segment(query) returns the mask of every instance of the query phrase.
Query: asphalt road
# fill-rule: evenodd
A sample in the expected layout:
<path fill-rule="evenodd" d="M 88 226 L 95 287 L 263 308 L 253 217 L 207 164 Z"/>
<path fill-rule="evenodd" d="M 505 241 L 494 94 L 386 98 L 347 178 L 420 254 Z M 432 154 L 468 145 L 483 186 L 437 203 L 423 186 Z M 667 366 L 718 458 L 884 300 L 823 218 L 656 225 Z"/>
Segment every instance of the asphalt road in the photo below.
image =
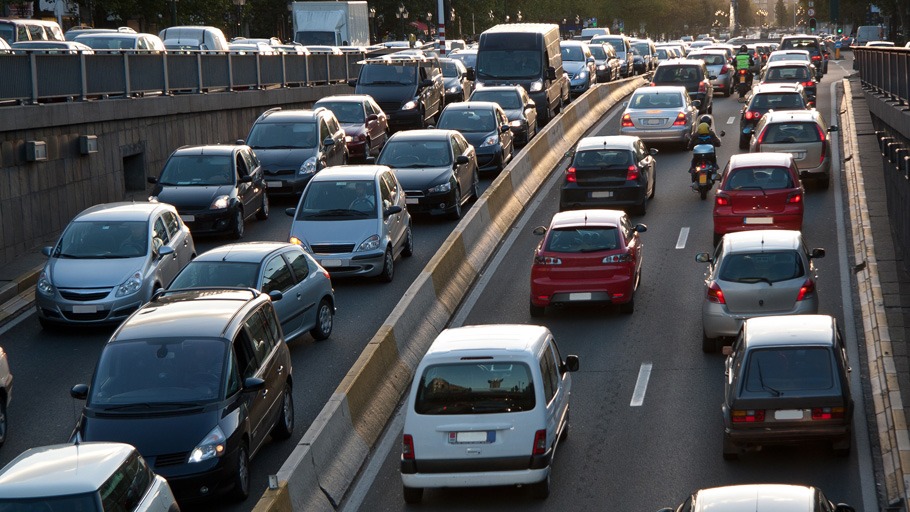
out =
<path fill-rule="evenodd" d="M 688 164 L 691 154 L 673 148 L 659 148 L 656 195 L 645 216 L 632 219 L 646 224 L 643 276 L 633 316 L 605 308 L 548 309 L 544 319 L 532 319 L 528 312 L 530 261 L 539 238 L 530 233 L 534 226 L 547 225 L 558 207 L 558 185 L 544 190 L 541 202 L 515 240 L 474 304 L 467 303 L 465 324 L 512 323 L 540 323 L 552 330 L 563 354 L 578 354 L 581 370 L 573 375 L 571 437 L 555 458 L 551 496 L 545 501 L 532 500 L 527 490 L 514 487 L 426 490 L 420 509 L 456 511 L 565 510 L 655 511 L 665 506 L 677 507 L 696 488 L 761 481 L 818 485 L 834 500 L 870 511 L 875 490 L 871 478 L 868 442 L 856 431 L 866 419 L 860 413 L 861 389 L 853 385 L 858 413 L 854 420 L 854 449 L 849 459 L 837 458 L 824 446 L 779 447 L 746 454 L 733 463 L 722 460 L 722 403 L 723 355 L 701 352 L 701 306 L 706 265 L 694 262 L 695 253 L 712 250 L 712 201 L 701 201 L 689 187 Z M 827 257 L 816 262 L 819 267 L 820 312 L 844 319 L 835 204 L 840 182 L 834 179 L 828 191 L 808 189 L 803 232 L 810 247 L 826 247 Z M 418 509 L 403 502 L 399 466 L 402 415 L 400 409 L 343 510 L 392 511 Z M 714 114 L 718 128 L 727 130 L 717 160 L 724 163 L 737 149 L 739 103 L 735 98 L 715 98 Z M 847 73 L 834 63 L 819 88 L 819 107 L 828 120 L 831 112 L 830 84 Z M 631 399 L 642 363 L 653 365 L 642 406 L 631 406 Z M 854 333 L 845 328 L 855 373 L 860 365 Z M 617 114 L 599 134 L 618 134 L 619 120 Z M 688 227 L 688 237 L 680 235 Z"/>

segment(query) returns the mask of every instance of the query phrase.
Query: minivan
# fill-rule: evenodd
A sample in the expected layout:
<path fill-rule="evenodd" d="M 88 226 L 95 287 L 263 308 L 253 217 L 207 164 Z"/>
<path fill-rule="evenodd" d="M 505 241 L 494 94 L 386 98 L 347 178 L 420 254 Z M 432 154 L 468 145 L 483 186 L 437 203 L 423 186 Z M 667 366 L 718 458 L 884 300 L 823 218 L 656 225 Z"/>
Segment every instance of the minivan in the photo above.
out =
<path fill-rule="evenodd" d="M 65 41 L 64 34 L 58 23 L 54 21 L 48 21 L 33 19 L 0 19 L 0 38 L 4 39 L 10 44 L 22 41 Z"/>
<path fill-rule="evenodd" d="M 228 42 L 221 29 L 211 26 L 176 26 L 166 28 L 160 31 L 158 35 L 163 41 L 167 50 L 192 50 L 215 51 L 229 51 Z"/>
<path fill-rule="evenodd" d="M 529 485 L 535 498 L 543 499 L 549 496 L 551 466 L 558 444 L 568 436 L 569 402 L 572 383 L 570 373 L 578 370 L 579 358 L 570 354 L 563 359 L 552 334 L 546 327 L 531 325 L 479 325 L 446 329 L 438 335 L 419 364 L 407 398 L 402 444 L 401 469 L 404 499 L 408 503 L 420 502 L 425 488 Z"/>
<path fill-rule="evenodd" d="M 437 58 L 423 55 L 388 55 L 381 57 L 370 58 L 361 62 L 358 78 L 349 80 L 349 85 L 355 88 L 355 94 L 370 95 L 387 115 L 389 126 L 395 130 L 403 128 L 424 128 L 434 123 L 444 106 L 445 87 L 443 75 Z"/>

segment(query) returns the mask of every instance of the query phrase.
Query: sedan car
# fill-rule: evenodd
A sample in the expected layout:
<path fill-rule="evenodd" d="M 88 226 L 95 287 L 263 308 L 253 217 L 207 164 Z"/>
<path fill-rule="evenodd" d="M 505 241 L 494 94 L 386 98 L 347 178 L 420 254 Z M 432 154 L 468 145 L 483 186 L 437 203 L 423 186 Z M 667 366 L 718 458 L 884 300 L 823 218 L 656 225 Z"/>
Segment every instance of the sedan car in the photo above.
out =
<path fill-rule="evenodd" d="M 479 173 L 475 150 L 458 131 L 440 130 L 409 130 L 395 133 L 377 160 L 377 164 L 387 166 L 393 170 L 405 192 L 407 207 L 410 213 L 427 213 L 435 215 L 446 215 L 453 219 L 460 219 L 468 201 L 479 199 Z"/>
<path fill-rule="evenodd" d="M 798 170 L 792 155 L 785 153 L 751 153 L 733 155 L 723 171 L 716 195 L 713 213 L 714 245 L 718 244 L 725 233 L 762 229 L 778 229 L 801 230 L 804 210 L 804 190 L 799 178 Z"/>
<path fill-rule="evenodd" d="M 586 43 L 582 41 L 576 41 L 569 40 L 560 42 L 560 46 L 562 55 L 563 69 L 568 75 L 570 83 L 570 92 L 573 97 L 577 97 L 586 92 L 596 83 L 596 68 L 595 59 Z"/>
<path fill-rule="evenodd" d="M 497 103 L 503 110 L 508 118 L 515 146 L 520 147 L 524 146 L 536 135 L 538 128 L 536 104 L 530 97 L 524 87 L 517 85 L 511 86 L 491 86 L 476 90 L 472 94 L 469 101 L 485 101 Z"/>
<path fill-rule="evenodd" d="M 634 294 L 639 286 L 643 253 L 639 233 L 647 231 L 646 225 L 638 224 L 633 226 L 625 212 L 617 210 L 598 209 L 563 212 L 555 214 L 548 228 L 540 226 L 533 232 L 544 237 L 535 250 L 531 273 L 530 298 L 530 314 L 534 317 L 543 316 L 547 307 L 586 303 L 617 304 L 623 313 L 630 314 L 634 312 Z"/>
<path fill-rule="evenodd" d="M 83 43 L 72 41 L 18 41 L 9 45 L 13 53 L 20 54 L 27 54 L 31 53 L 40 54 L 80 54 L 89 55 L 94 54 L 94 50 L 89 46 Z"/>
<path fill-rule="evenodd" d="M 43 327 L 50 328 L 59 325 L 118 324 L 150 299 L 155 291 L 168 286 L 176 275 L 195 255 L 195 246 L 189 229 L 181 220 L 174 207 L 168 204 L 123 202 L 95 205 L 78 214 L 64 230 L 57 243 L 41 250 L 48 260 L 37 281 L 35 297 L 38 320 Z"/>
<path fill-rule="evenodd" d="M 290 341 L 308 331 L 315 340 L 325 340 L 331 335 L 335 310 L 335 299 L 329 273 L 310 255 L 298 245 L 278 242 L 250 242 L 224 245 L 210 250 L 198 256 L 179 273 L 169 287 L 173 289 L 233 287 L 255 288 L 271 297 L 286 340 Z"/>
<path fill-rule="evenodd" d="M 258 159 L 249 146 L 241 145 L 210 145 L 206 146 L 185 146 L 178 149 L 169 157 L 159 177 L 149 177 L 147 181 L 155 185 L 150 200 L 174 205 L 185 223 L 197 234 L 218 233 L 228 233 L 235 239 L 243 238 L 245 220 L 255 215 L 258 220 L 266 220 L 269 215 L 269 204 L 263 172 Z"/>
<path fill-rule="evenodd" d="M 326 108 L 332 112 L 344 131 L 349 159 L 355 159 L 365 161 L 370 157 L 378 155 L 389 137 L 390 130 L 387 117 L 379 105 L 368 95 L 337 95 L 320 98 L 314 105 L 314 109 L 322 107 Z M 330 164 L 342 164 L 339 160 Z"/>
<path fill-rule="evenodd" d="M 442 112 L 437 127 L 442 129 L 459 131 L 475 149 L 479 170 L 499 172 L 511 161 L 514 150 L 513 138 L 509 120 L 502 108 L 496 103 L 489 102 L 471 101 L 447 105 Z"/>
<path fill-rule="evenodd" d="M 836 455 L 848 456 L 852 445 L 852 421 L 854 406 L 849 383 L 849 368 L 844 340 L 835 319 L 827 315 L 793 315 L 753 318 L 746 320 L 733 346 L 726 350 L 723 413 L 723 456 L 727 461 L 738 458 L 742 449 L 779 444 L 797 445 L 812 441 L 830 442 Z"/>
<path fill-rule="evenodd" d="M 817 82 L 815 78 L 815 72 L 810 68 L 810 64 L 802 62 L 792 61 L 779 61 L 770 63 L 764 68 L 760 82 L 762 84 L 773 83 L 788 83 L 793 84 L 798 83 L 802 85 L 809 100 L 814 103 L 816 101 L 817 87 Z"/>
<path fill-rule="evenodd" d="M 753 512 L 757 510 L 797 512 L 816 512 L 820 511 L 843 512 L 855 512 L 854 508 L 843 503 L 833 504 L 820 489 L 808 486 L 777 484 L 747 484 L 703 489 L 693 492 L 682 504 L 675 508 L 664 508 L 657 512 L 699 512 L 719 510 L 726 512 Z"/>
<path fill-rule="evenodd" d="M 729 96 L 732 92 L 733 88 L 733 82 L 734 68 L 730 65 L 725 53 L 721 50 L 703 50 L 690 53 L 687 58 L 701 60 L 706 64 L 711 81 L 715 91 L 725 96 Z"/>
<path fill-rule="evenodd" d="M 601 43 L 588 43 L 589 48 L 595 59 L 596 73 L 596 79 L 597 83 L 604 83 L 620 79 L 621 77 L 621 67 L 620 62 L 612 45 Z"/>
<path fill-rule="evenodd" d="M 658 143 L 663 142 L 674 143 L 687 147 L 691 139 L 695 137 L 699 103 L 692 100 L 683 86 L 655 86 L 638 88 L 628 102 L 624 104 L 626 108 L 621 118 L 620 135 L 636 136 L 649 143 Z"/>
<path fill-rule="evenodd" d="M 710 114 L 713 110 L 713 89 L 712 81 L 717 77 L 709 74 L 706 63 L 700 59 L 691 59 L 687 58 L 661 62 L 657 68 L 650 83 L 654 86 L 680 86 L 684 87 L 692 99 L 699 101 L 698 108 L 700 114 Z"/>
<path fill-rule="evenodd" d="M 447 104 L 462 101 L 466 101 L 470 96 L 473 90 L 474 73 L 466 68 L 463 62 L 457 59 L 445 58 L 440 58 L 438 61 L 443 74 L 443 78 L 445 91 L 444 102 Z"/>
<path fill-rule="evenodd" d="M 656 149 L 648 149 L 640 137 L 620 136 L 584 137 L 575 148 L 571 164 L 566 170 L 564 180 L 560 190 L 560 211 L 571 209 L 629 207 L 636 214 L 645 215 L 648 200 L 653 197 L 656 185 Z"/>
<path fill-rule="evenodd" d="M 827 189 L 830 182 L 832 153 L 829 133 L 839 130 L 836 125 L 828 127 L 822 115 L 815 109 L 801 111 L 792 111 L 770 112 L 762 117 L 755 129 L 750 141 L 750 151 L 754 153 L 759 152 L 775 152 L 791 154 L 797 166 L 801 179 L 814 181 L 821 189 Z"/>
<path fill-rule="evenodd" d="M 771 110 L 778 111 L 802 111 L 810 108 L 810 104 L 802 86 L 798 84 L 766 84 L 756 86 L 749 97 L 745 106 L 741 109 L 739 147 L 741 149 L 748 149 L 751 137 L 755 127 L 764 115 Z"/>
<path fill-rule="evenodd" d="M 702 308 L 703 338 L 702 347 L 704 352 L 714 352 L 723 338 L 736 336 L 744 320 L 751 317 L 775 315 L 814 314 L 818 312 L 817 275 L 814 260 L 825 256 L 824 248 L 808 250 L 799 231 L 785 230 L 757 230 L 732 233 L 724 236 L 714 253 L 701 253 L 696 256 L 696 261 L 709 264 L 705 276 L 705 292 Z"/>

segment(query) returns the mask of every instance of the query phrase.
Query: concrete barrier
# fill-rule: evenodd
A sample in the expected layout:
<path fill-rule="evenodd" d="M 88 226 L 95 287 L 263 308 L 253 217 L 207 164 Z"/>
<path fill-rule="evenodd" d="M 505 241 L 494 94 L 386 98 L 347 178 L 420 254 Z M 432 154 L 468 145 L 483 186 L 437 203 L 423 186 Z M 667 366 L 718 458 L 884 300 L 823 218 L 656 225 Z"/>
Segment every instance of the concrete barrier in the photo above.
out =
<path fill-rule="evenodd" d="M 337 508 L 409 385 L 417 365 L 430 344 L 451 319 L 468 290 L 524 208 L 570 148 L 615 104 L 643 83 L 639 77 L 597 86 L 568 106 L 566 110 L 543 129 L 524 150 L 515 157 L 455 228 L 407 291 L 359 357 L 278 473 L 280 489 L 267 491 L 256 508 L 262 512 L 285 510 L 280 508 L 264 508 L 286 492 L 294 511 L 332 511 Z"/>

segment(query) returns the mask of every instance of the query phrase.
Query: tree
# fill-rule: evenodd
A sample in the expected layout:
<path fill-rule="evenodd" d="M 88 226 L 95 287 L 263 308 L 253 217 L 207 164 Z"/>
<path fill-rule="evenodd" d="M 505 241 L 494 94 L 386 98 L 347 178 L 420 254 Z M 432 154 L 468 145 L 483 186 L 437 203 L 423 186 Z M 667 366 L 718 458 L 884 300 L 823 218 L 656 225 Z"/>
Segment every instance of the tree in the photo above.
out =
<path fill-rule="evenodd" d="M 785 4 L 783 0 L 777 0 L 775 7 L 775 18 L 777 26 L 784 27 L 789 25 L 787 15 L 787 9 Z"/>

